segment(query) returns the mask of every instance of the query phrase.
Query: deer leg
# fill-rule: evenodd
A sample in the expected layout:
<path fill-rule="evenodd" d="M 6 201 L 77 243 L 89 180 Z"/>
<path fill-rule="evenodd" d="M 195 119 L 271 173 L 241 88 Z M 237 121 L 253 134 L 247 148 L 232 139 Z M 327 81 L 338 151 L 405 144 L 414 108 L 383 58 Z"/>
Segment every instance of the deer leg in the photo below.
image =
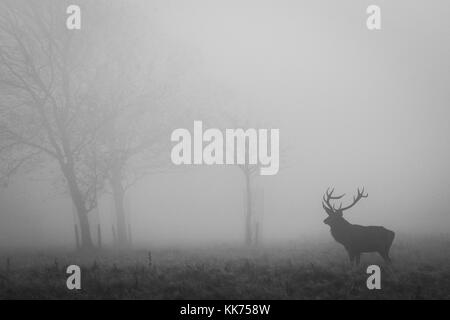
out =
<path fill-rule="evenodd" d="M 392 262 L 389 256 L 389 250 L 381 250 L 383 251 L 379 251 L 380 256 L 382 257 L 385 263 L 385 266 L 386 270 L 395 281 L 398 281 L 398 279 L 394 269 L 393 270 Z"/>
<path fill-rule="evenodd" d="M 348 251 L 348 254 L 351 266 L 353 266 L 355 259 L 355 254 L 352 252 Z"/>
<path fill-rule="evenodd" d="M 391 260 L 389 256 L 388 251 L 380 251 L 379 253 L 384 260 L 387 265 L 390 265 L 391 264 Z"/>
<path fill-rule="evenodd" d="M 360 262 L 360 258 L 361 254 L 359 253 L 355 255 L 356 261 L 355 262 L 356 266 L 359 266 Z"/>

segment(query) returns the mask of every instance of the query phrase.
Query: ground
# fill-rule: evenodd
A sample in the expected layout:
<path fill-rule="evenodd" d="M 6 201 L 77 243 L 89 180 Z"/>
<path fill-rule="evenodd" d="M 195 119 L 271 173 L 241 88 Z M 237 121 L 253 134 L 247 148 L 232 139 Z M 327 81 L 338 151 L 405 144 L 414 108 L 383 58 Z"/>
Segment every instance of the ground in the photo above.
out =
<path fill-rule="evenodd" d="M 108 249 L 92 254 L 83 254 L 67 251 L 5 251 L 1 252 L 0 279 L 0 299 L 199 299 L 450 299 L 450 237 L 405 237 L 395 240 L 391 255 L 394 263 L 391 270 L 386 269 L 381 259 L 375 254 L 364 254 L 360 268 L 351 269 L 344 250 L 340 245 L 331 241 L 325 242 L 300 241 L 248 249 L 230 246 L 212 246 L 208 248 L 143 248 L 119 252 Z M 66 268 L 70 263 L 82 266 L 82 289 L 70 291 L 66 286 Z M 371 264 L 378 264 L 382 267 L 381 290 L 368 290 L 366 286 L 366 267 Z M 151 263 L 149 257 L 151 251 Z"/>

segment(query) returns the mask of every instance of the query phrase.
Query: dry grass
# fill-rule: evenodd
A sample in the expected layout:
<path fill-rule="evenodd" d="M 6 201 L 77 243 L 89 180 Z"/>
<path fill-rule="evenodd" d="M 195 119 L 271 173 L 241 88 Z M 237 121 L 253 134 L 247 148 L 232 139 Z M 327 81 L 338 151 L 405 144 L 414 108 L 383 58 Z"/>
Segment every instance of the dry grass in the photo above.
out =
<path fill-rule="evenodd" d="M 394 263 L 393 271 L 382 268 L 382 290 L 367 290 L 365 267 L 370 264 L 382 264 L 381 259 L 375 255 L 364 255 L 361 268 L 350 270 L 344 249 L 333 242 L 319 243 L 295 243 L 250 250 L 239 248 L 222 247 L 194 249 L 152 249 L 152 262 L 149 266 L 148 249 L 124 252 L 104 251 L 93 254 L 80 254 L 59 252 L 43 253 L 29 252 L 3 253 L 0 260 L 4 267 L 0 269 L 0 299 L 202 299 L 450 299 L 450 237 L 422 238 L 410 241 L 405 237 L 395 242 L 392 252 Z M 65 267 L 70 264 L 79 264 L 82 269 L 82 290 L 67 291 Z"/>

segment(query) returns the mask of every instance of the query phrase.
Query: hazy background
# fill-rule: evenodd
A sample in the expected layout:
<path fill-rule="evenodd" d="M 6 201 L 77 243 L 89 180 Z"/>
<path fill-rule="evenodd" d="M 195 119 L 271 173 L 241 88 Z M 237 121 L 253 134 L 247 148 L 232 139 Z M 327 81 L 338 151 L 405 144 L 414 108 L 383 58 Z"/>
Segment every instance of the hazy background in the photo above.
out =
<path fill-rule="evenodd" d="M 108 17 L 117 22 L 118 30 L 111 30 L 111 42 L 134 37 L 137 47 L 124 47 L 143 59 L 153 59 L 155 79 L 171 85 L 165 104 L 198 120 L 223 112 L 262 119 L 268 128 L 280 128 L 280 147 L 286 150 L 277 176 L 256 177 L 257 184 L 264 188 L 263 242 L 296 240 L 316 236 L 330 237 L 320 199 L 328 185 L 348 194 L 344 201 L 349 201 L 358 186 L 365 186 L 369 196 L 345 214 L 351 223 L 380 225 L 405 233 L 448 233 L 450 225 L 450 126 L 449 122 L 450 80 L 450 3 L 446 1 L 251 1 L 164 1 L 116 2 L 124 7 L 122 18 Z M 192 166 L 146 177 L 132 188 L 127 197 L 134 243 L 140 245 L 242 243 L 244 229 L 243 192 L 244 182 L 238 168 L 233 166 Z M 0 247 L 74 246 L 71 200 L 42 175 L 38 176 L 17 176 L 8 188 L 0 190 Z M 111 238 L 110 224 L 114 216 L 110 197 L 104 196 L 100 201 L 99 218 L 94 210 L 89 218 L 102 220 L 106 241 Z M 367 31 L 365 10 L 370 3 L 381 6 L 382 31 Z M 101 16 L 93 17 L 82 5 L 83 33 L 89 25 L 89 19 L 109 19 Z"/>

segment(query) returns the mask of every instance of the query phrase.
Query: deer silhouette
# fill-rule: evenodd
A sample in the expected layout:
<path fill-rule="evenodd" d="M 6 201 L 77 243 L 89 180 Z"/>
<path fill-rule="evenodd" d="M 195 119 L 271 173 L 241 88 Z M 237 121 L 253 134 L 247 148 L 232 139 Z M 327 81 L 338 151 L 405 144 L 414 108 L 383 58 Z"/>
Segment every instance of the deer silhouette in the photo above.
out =
<path fill-rule="evenodd" d="M 395 236 L 394 232 L 381 226 L 363 226 L 349 223 L 343 216 L 343 212 L 353 207 L 357 202 L 363 198 L 367 198 L 369 194 L 364 194 L 364 188 L 360 191 L 358 187 L 357 195 L 353 197 L 353 202 L 349 205 L 342 208 L 342 202 L 338 208 L 330 204 L 330 200 L 337 200 L 342 198 L 345 194 L 338 196 L 333 196 L 334 188 L 329 193 L 329 187 L 323 197 L 322 205 L 328 216 L 323 222 L 330 226 L 331 234 L 336 241 L 344 246 L 349 256 L 351 264 L 359 265 L 361 253 L 378 252 L 387 264 L 392 263 L 389 255 L 389 251 Z"/>

